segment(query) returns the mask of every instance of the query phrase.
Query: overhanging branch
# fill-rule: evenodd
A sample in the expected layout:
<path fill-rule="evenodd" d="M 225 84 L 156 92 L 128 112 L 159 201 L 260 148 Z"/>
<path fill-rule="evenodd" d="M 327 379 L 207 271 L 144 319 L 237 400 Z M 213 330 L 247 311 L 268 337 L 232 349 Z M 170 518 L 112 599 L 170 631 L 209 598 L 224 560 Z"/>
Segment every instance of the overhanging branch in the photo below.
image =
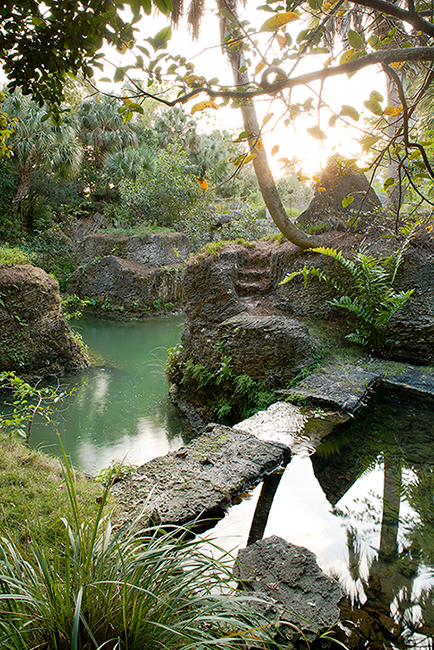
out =
<path fill-rule="evenodd" d="M 328 78 L 356 72 L 371 65 L 378 65 L 411 61 L 415 62 L 430 61 L 434 62 L 434 47 L 398 48 L 375 52 L 360 57 L 352 61 L 339 65 L 325 68 L 291 78 L 281 78 L 273 83 L 268 83 L 268 75 L 275 71 L 272 67 L 264 71 L 262 78 L 262 85 L 249 83 L 244 90 L 233 90 L 226 88 L 215 89 L 204 86 L 194 89 L 170 101 L 164 99 L 164 104 L 171 106 L 181 103 L 182 104 L 201 94 L 206 94 L 211 98 L 221 98 L 247 100 L 257 97 L 276 94 L 276 93 L 302 85 L 307 85 L 316 81 L 323 81 Z M 138 92 L 136 96 L 150 96 L 145 92 Z M 162 101 L 157 97 L 153 97 L 159 101 Z"/>

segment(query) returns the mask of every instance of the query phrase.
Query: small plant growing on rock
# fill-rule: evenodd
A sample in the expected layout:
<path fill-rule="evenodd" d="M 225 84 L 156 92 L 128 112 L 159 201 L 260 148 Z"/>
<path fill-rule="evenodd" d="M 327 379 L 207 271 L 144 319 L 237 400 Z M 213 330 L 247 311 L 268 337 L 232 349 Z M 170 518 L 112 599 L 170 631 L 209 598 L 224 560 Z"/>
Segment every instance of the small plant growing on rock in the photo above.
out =
<path fill-rule="evenodd" d="M 16 265 L 24 265 L 33 263 L 34 255 L 30 253 L 24 251 L 18 247 L 10 247 L 8 243 L 3 243 L 5 244 L 0 245 L 0 268 L 6 267 L 10 267 Z"/>
<path fill-rule="evenodd" d="M 355 256 L 353 260 L 346 258 L 341 252 L 331 248 L 319 247 L 310 250 L 329 256 L 340 263 L 350 274 L 354 282 L 354 290 L 349 290 L 323 271 L 313 266 L 309 268 L 305 265 L 303 268 L 288 275 L 280 284 L 283 284 L 298 276 L 304 276 L 305 285 L 309 275 L 315 276 L 321 281 L 327 282 L 333 286 L 341 296 L 330 301 L 330 304 L 348 311 L 359 319 L 355 325 L 355 332 L 348 334 L 346 338 L 363 346 L 369 346 L 376 351 L 381 351 L 387 343 L 392 342 L 387 337 L 388 326 L 392 317 L 410 298 L 414 290 L 396 292 L 392 286 L 402 256 L 379 258 L 372 257 L 359 252 Z"/>

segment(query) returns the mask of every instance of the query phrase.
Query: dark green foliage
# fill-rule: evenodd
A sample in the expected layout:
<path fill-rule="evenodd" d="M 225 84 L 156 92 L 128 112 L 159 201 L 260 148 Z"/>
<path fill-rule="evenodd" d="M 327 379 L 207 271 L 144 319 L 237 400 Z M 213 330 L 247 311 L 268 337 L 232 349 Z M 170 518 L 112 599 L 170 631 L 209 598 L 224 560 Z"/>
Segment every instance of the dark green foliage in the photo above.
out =
<path fill-rule="evenodd" d="M 195 396 L 195 402 L 205 406 L 220 422 L 231 425 L 239 421 L 247 418 L 259 411 L 265 409 L 276 400 L 274 392 L 267 389 L 262 381 L 255 380 L 247 374 L 238 375 L 234 373 L 231 356 L 222 354 L 221 360 L 216 371 L 212 371 L 204 365 L 196 363 L 190 358 L 185 362 L 179 362 L 183 346 L 177 346 L 168 351 L 168 359 L 166 365 L 166 369 L 169 380 L 182 386 Z"/>
<path fill-rule="evenodd" d="M 12 202 L 18 185 L 18 170 L 16 165 L 13 160 L 3 157 L 0 161 L 0 230 L 3 237 L 13 234 L 17 226 L 17 220 Z"/>
<path fill-rule="evenodd" d="M 18 247 L 12 247 L 7 243 L 0 245 L 0 268 L 4 267 L 8 267 L 16 265 L 27 264 L 32 264 L 34 256 L 26 252 Z"/>
<path fill-rule="evenodd" d="M 55 0 L 46 0 L 43 6 L 32 0 L 17 2 L 7 0 L 0 5 L 0 50 L 4 68 L 9 80 L 9 87 L 12 91 L 21 86 L 24 94 L 31 94 L 41 107 L 44 102 L 54 105 L 54 115 L 58 118 L 59 105 L 64 97 L 65 76 L 70 72 L 76 74 L 81 70 L 87 78 L 93 76 L 92 66 L 102 67 L 99 58 L 104 55 L 98 53 L 105 40 L 120 47 L 134 37 L 132 25 L 124 21 L 119 12 L 123 8 L 123 4 L 98 0 L 88 0 L 84 3 L 68 2 L 59 2 Z M 164 14 L 172 9 L 171 1 L 157 0 L 156 5 Z M 130 5 L 135 15 L 140 12 L 140 3 L 127 0 L 124 4 Z M 142 3 L 150 13 L 152 6 L 151 0 L 147 3 Z"/>
<path fill-rule="evenodd" d="M 360 252 L 355 255 L 353 260 L 348 259 L 339 251 L 330 248 L 318 247 L 311 251 L 326 255 L 340 263 L 350 274 L 354 282 L 354 289 L 349 289 L 338 282 L 331 276 L 313 266 L 309 268 L 305 265 L 301 270 L 291 273 L 283 280 L 282 284 L 287 282 L 298 276 L 303 276 L 306 284 L 309 274 L 332 285 L 341 296 L 330 301 L 330 304 L 348 311 L 357 317 L 354 333 L 348 334 L 346 338 L 363 346 L 370 346 L 376 351 L 381 351 L 387 343 L 393 342 L 387 336 L 389 322 L 393 316 L 410 298 L 414 290 L 395 292 L 392 286 L 396 271 L 401 259 L 401 255 L 378 258 L 371 257 Z"/>
<path fill-rule="evenodd" d="M 24 250 L 32 255 L 33 264 L 43 269 L 55 277 L 59 283 L 60 291 L 65 291 L 67 286 L 67 282 L 70 275 L 75 269 L 75 249 L 71 241 L 66 238 L 58 227 L 44 232 L 35 234 L 23 241 L 22 246 Z"/>

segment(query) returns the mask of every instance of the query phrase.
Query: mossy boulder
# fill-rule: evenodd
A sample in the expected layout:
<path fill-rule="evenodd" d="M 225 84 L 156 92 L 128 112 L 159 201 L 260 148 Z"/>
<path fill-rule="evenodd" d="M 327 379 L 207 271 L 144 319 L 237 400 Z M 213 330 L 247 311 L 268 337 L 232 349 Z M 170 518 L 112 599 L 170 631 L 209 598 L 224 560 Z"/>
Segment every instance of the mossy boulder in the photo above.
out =
<path fill-rule="evenodd" d="M 61 308 L 58 282 L 43 270 L 29 265 L 0 268 L 0 371 L 15 371 L 21 374 L 34 375 L 45 377 L 83 369 L 87 365 L 87 361 L 66 320 Z"/>

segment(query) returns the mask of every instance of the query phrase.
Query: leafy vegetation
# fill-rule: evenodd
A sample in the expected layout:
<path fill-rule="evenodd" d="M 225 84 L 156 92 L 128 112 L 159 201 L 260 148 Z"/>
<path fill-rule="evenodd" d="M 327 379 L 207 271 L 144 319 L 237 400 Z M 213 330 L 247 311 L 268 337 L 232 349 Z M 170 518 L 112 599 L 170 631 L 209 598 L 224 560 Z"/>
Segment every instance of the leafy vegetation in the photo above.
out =
<path fill-rule="evenodd" d="M 213 371 L 202 364 L 196 363 L 191 359 L 181 361 L 182 346 L 177 346 L 168 350 L 166 369 L 169 380 L 183 386 L 194 393 L 198 402 L 219 421 L 226 424 L 231 424 L 250 417 L 258 411 L 268 408 L 276 399 L 273 391 L 267 389 L 264 383 L 245 374 L 239 375 L 235 374 L 231 357 L 221 351 L 221 358 L 217 370 Z"/>
<path fill-rule="evenodd" d="M 4 267 L 8 267 L 21 264 L 32 264 L 33 256 L 25 251 L 18 247 L 12 247 L 7 243 L 3 243 L 5 244 L 0 244 L 0 268 Z"/>
<path fill-rule="evenodd" d="M 7 433 L 0 421 L 0 497 L 2 505 L 0 513 L 0 527 L 1 537 L 7 537 L 10 543 L 19 544 L 22 553 L 26 552 L 27 545 L 31 539 L 40 543 L 54 544 L 59 532 L 63 531 L 62 517 L 69 517 L 70 509 L 63 468 L 59 461 L 39 451 L 35 451 L 24 445 L 13 435 Z M 76 494 L 82 516 L 86 519 L 94 517 L 99 509 L 98 502 L 102 493 L 101 487 L 78 473 L 74 477 Z M 109 508 L 113 508 L 113 504 L 110 500 Z"/>
<path fill-rule="evenodd" d="M 350 275 L 354 283 L 354 290 L 341 284 L 332 276 L 313 266 L 309 268 L 305 265 L 302 269 L 289 274 L 282 282 L 282 284 L 302 275 L 306 284 L 309 275 L 315 276 L 321 281 L 328 282 L 342 296 L 331 300 L 330 304 L 345 310 L 357 317 L 355 332 L 347 335 L 349 340 L 364 346 L 370 346 L 376 351 L 382 351 L 385 345 L 392 342 L 387 336 L 389 323 L 394 314 L 409 300 L 414 290 L 396 292 L 392 286 L 400 260 L 400 256 L 377 258 L 358 252 L 352 260 L 345 257 L 341 252 L 330 248 L 319 247 L 312 250 L 330 257 L 343 266 Z"/>
<path fill-rule="evenodd" d="M 128 526 L 115 530 L 103 512 L 109 490 L 105 491 L 95 518 L 88 520 L 82 517 L 71 469 L 66 465 L 66 484 L 69 494 L 71 514 L 69 519 L 63 518 L 64 532 L 58 536 L 55 545 L 40 544 L 33 538 L 25 550 L 7 534 L 0 541 L 0 583 L 1 605 L 0 640 L 3 648 L 9 650 L 28 649 L 43 645 L 58 650 L 66 644 L 73 649 L 83 648 L 90 644 L 97 648 L 142 650 L 146 648 L 241 648 L 245 642 L 254 642 L 257 648 L 267 648 L 273 639 L 273 627 L 255 611 L 257 599 L 232 594 L 232 557 L 217 561 L 200 548 L 200 540 L 189 538 L 184 530 L 175 528 L 168 532 L 161 528 L 141 530 L 134 521 Z"/>

